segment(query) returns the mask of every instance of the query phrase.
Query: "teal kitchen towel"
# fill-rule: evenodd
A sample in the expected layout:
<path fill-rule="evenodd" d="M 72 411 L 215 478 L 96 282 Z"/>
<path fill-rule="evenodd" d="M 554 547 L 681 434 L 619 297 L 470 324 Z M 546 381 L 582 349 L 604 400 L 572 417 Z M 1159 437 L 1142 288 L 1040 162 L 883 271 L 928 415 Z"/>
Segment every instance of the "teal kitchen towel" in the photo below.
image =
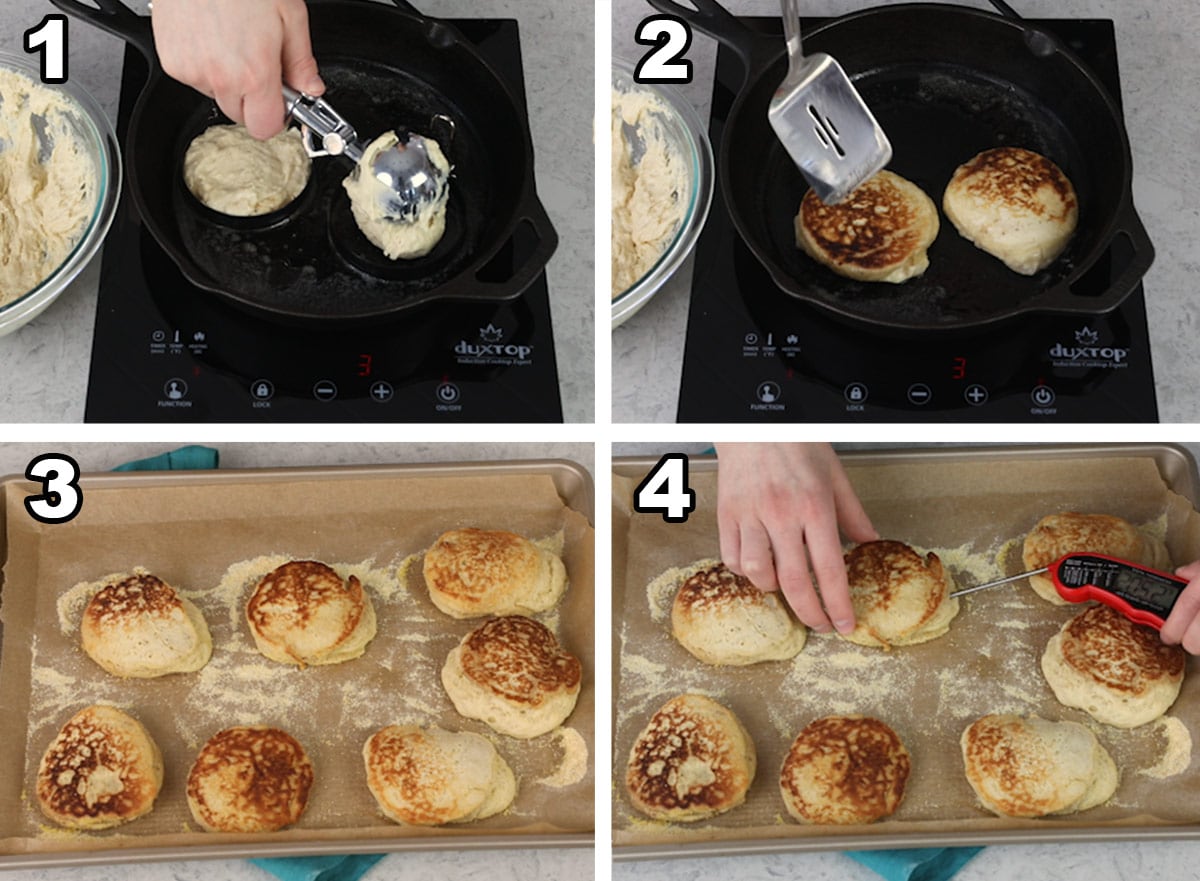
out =
<path fill-rule="evenodd" d="M 190 445 L 155 456 L 125 463 L 114 468 L 115 471 L 200 470 L 217 469 L 219 457 L 217 449 L 195 445 Z"/>
<path fill-rule="evenodd" d="M 847 856 L 872 870 L 889 881 L 944 881 L 953 877 L 956 872 L 984 848 L 980 847 L 950 847 L 946 848 L 929 848 L 846 852 Z"/>
<path fill-rule="evenodd" d="M 355 881 L 376 863 L 383 858 L 386 854 L 362 854 L 360 855 L 340 855 L 257 859 L 249 861 L 284 881 Z"/>

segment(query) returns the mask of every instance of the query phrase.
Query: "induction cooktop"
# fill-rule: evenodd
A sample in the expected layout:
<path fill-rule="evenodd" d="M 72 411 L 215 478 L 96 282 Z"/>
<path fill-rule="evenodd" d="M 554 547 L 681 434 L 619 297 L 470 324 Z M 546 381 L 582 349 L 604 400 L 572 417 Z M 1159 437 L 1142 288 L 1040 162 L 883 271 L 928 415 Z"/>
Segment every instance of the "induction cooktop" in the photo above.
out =
<path fill-rule="evenodd" d="M 1139 286 L 1117 309 L 1103 315 L 1031 315 L 970 333 L 893 335 L 843 321 L 780 291 L 738 235 L 718 186 L 706 226 L 697 243 L 677 419 L 681 422 L 1020 422 L 1024 423 L 1155 422 L 1158 417 L 1143 288 Z M 1111 20 L 1040 20 L 1088 63 L 1119 103 L 1120 85 L 1114 29 Z M 723 45 L 718 50 L 709 132 L 713 146 L 720 145 L 727 114 L 742 79 L 741 61 Z M 1085 283 L 1105 285 L 1112 265 L 1122 266 L 1119 241 Z M 744 23 L 763 32 L 780 30 L 778 18 L 743 18 Z"/>
<path fill-rule="evenodd" d="M 363 327 L 286 326 L 240 310 L 189 283 L 143 225 L 129 193 L 128 181 L 103 257 L 85 414 L 89 422 L 558 422 L 562 414 L 547 278 L 544 272 L 516 299 L 504 302 L 440 303 L 405 311 L 393 319 Z M 510 87 L 523 106 L 525 98 L 518 22 L 506 19 L 468 19 L 453 22 Z M 126 48 L 117 129 L 122 144 L 135 101 L 149 73 L 137 50 Z"/>

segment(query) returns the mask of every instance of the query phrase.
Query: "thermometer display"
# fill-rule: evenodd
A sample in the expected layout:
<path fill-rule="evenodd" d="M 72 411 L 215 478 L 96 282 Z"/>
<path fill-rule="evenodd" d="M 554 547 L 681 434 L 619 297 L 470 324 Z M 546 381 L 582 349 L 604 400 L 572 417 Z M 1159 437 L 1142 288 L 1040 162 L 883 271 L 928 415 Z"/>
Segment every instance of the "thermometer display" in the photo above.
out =
<path fill-rule="evenodd" d="M 1060 559 L 1048 568 L 1059 595 L 1071 602 L 1096 600 L 1117 609 L 1135 622 L 1161 628 L 1187 582 L 1175 576 L 1115 558 L 1097 554 L 1071 554 Z"/>

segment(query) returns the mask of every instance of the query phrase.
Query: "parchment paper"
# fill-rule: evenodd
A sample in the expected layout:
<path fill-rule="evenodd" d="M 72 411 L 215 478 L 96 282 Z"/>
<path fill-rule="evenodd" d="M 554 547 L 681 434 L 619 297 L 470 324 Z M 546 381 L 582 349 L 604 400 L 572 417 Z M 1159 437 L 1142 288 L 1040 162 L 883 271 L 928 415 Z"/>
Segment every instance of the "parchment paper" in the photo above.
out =
<path fill-rule="evenodd" d="M 685 524 L 667 524 L 657 515 L 634 513 L 628 501 L 640 477 L 613 475 L 615 647 L 614 842 L 615 846 L 708 841 L 750 843 L 795 838 L 817 847 L 822 836 L 849 836 L 869 848 L 873 838 L 934 834 L 954 843 L 995 830 L 1092 829 L 1121 823 L 1158 824 L 1196 823 L 1200 818 L 1200 769 L 1194 761 L 1185 773 L 1160 780 L 1145 775 L 1162 757 L 1167 737 L 1155 724 L 1124 732 L 1059 705 L 1041 676 L 1039 660 L 1046 642 L 1080 606 L 1055 607 L 1037 597 L 1025 582 L 966 597 L 947 637 L 885 653 L 814 633 L 796 659 L 739 668 L 708 667 L 692 657 L 670 636 L 669 610 L 675 583 L 647 589 L 664 571 L 719 554 L 715 506 L 716 470 L 693 458 L 690 483 L 697 493 L 697 509 Z M 1164 537 L 1177 565 L 1200 557 L 1200 520 L 1191 503 L 1167 488 L 1152 458 L 1042 459 L 1000 452 L 984 461 L 847 465 L 851 479 L 880 535 L 937 552 L 961 587 L 1022 571 L 1019 548 L 1026 532 L 1045 514 L 1062 510 L 1114 513 Z M 980 808 L 963 773 L 959 736 L 971 721 L 989 712 L 1031 713 L 1082 722 L 1094 731 L 1121 768 L 1121 783 L 1113 799 L 1101 807 L 1063 819 L 1023 821 L 998 818 Z M 745 805 L 699 824 L 668 824 L 647 820 L 630 807 L 624 788 L 624 770 L 632 743 L 653 712 L 670 697 L 690 690 L 710 695 L 732 709 L 751 732 L 757 747 L 758 771 Z M 865 827 L 802 826 L 788 817 L 778 790 L 779 768 L 794 737 L 810 720 L 846 711 L 873 715 L 892 725 L 908 748 L 914 762 L 904 801 L 893 817 Z M 1200 738 L 1200 674 L 1190 658 L 1182 692 L 1169 714 L 1183 721 L 1194 740 Z"/>
<path fill-rule="evenodd" d="M 84 511 L 67 525 L 40 525 L 23 511 L 24 482 L 6 484 L 7 556 L 0 614 L 4 624 L 0 692 L 0 854 L 163 846 L 185 857 L 191 844 L 395 840 L 398 848 L 443 837 L 495 835 L 498 843 L 521 835 L 588 832 L 594 827 L 592 767 L 572 786 L 547 785 L 565 758 L 560 733 L 525 741 L 502 736 L 455 713 L 439 682 L 445 656 L 478 621 L 457 621 L 440 613 L 427 598 L 419 555 L 444 530 L 466 525 L 513 530 L 536 540 L 560 542 L 570 584 L 561 604 L 540 618 L 583 663 L 583 686 L 578 705 L 563 727 L 579 732 L 594 755 L 594 541 L 587 518 L 563 502 L 550 475 L 513 474 L 416 476 L 412 474 L 320 480 L 272 472 L 264 476 L 207 483 L 155 475 L 121 488 L 90 489 L 85 481 Z M 360 748 L 373 731 L 395 722 L 475 731 L 489 737 L 517 774 L 519 792 L 511 810 L 483 821 L 445 828 L 404 827 L 383 819 L 366 787 Z M 165 782 L 153 813 L 111 832 L 81 833 L 62 831 L 44 819 L 31 795 L 41 754 L 68 716 L 92 702 L 112 702 L 141 720 L 164 752 Z M 122 680 L 105 673 L 79 649 L 77 621 L 60 621 L 59 601 L 74 585 L 142 565 L 196 602 L 214 635 L 214 656 L 205 670 L 150 680 Z M 197 751 L 212 734 L 228 725 L 253 723 L 282 726 L 303 743 L 315 767 L 315 780 L 307 811 L 295 827 L 268 835 L 205 834 L 193 823 L 186 804 L 184 781 Z M 376 609 L 379 630 L 363 657 L 346 663 L 300 669 L 272 663 L 256 653 L 244 619 L 244 605 L 256 577 L 277 558 L 317 559 L 363 577 Z"/>

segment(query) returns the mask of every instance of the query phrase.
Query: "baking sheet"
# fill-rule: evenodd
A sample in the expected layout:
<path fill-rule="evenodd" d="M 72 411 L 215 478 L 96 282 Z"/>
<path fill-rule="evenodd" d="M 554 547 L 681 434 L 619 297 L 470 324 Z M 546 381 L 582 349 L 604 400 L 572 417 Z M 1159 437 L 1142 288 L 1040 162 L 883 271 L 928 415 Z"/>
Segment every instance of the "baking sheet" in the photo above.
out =
<path fill-rule="evenodd" d="M 1058 704 L 1041 677 L 1038 661 L 1045 643 L 1078 607 L 1051 607 L 1024 584 L 965 597 L 948 636 L 925 644 L 884 652 L 813 634 L 796 659 L 741 668 L 712 668 L 694 659 L 669 636 L 669 605 L 679 578 L 663 576 L 672 568 L 719 556 L 715 506 L 715 460 L 691 457 L 690 484 L 697 494 L 697 509 L 684 524 L 667 524 L 659 516 L 631 512 L 630 494 L 655 460 L 616 460 L 613 479 L 614 605 L 614 858 L 851 847 L 862 848 L 1115 837 L 1121 834 L 1172 837 L 1200 834 L 1200 767 L 1192 761 L 1185 772 L 1163 779 L 1147 775 L 1163 760 L 1169 741 L 1163 724 L 1122 732 Z M 850 478 L 881 535 L 939 552 L 951 574 L 963 585 L 1021 571 L 1020 542 L 1037 519 L 1055 510 L 1107 511 L 1163 536 L 1177 562 L 1200 558 L 1200 520 L 1192 499 L 1173 491 L 1163 475 L 1191 494 L 1196 466 L 1180 467 L 1180 450 L 1158 447 L 1113 450 L 1097 447 L 1028 450 L 999 447 L 967 456 L 915 452 L 844 454 Z M 1102 807 L 1061 819 L 1014 820 L 997 817 L 981 809 L 963 775 L 958 737 L 969 722 L 988 712 L 1030 713 L 1082 722 L 1096 732 L 1123 772 L 1115 798 Z M 630 807 L 623 784 L 624 765 L 635 737 L 655 710 L 670 697 L 686 691 L 705 692 L 732 709 L 752 733 L 758 751 L 758 771 L 745 805 L 699 824 L 667 824 L 645 819 Z M 778 792 L 778 768 L 795 735 L 815 717 L 848 711 L 875 715 L 892 725 L 913 754 L 913 770 L 902 807 L 890 818 L 872 825 L 845 827 L 801 826 L 787 815 Z M 1169 713 L 1200 740 L 1200 676 L 1191 657 L 1180 697 Z"/>
<path fill-rule="evenodd" d="M 590 476 L 577 465 L 549 462 L 515 464 L 93 476 L 83 478 L 84 510 L 68 524 L 46 525 L 27 517 L 21 501 L 31 486 L 19 478 L 4 483 L 7 551 L 0 608 L 4 628 L 0 680 L 0 865 L 148 858 L 355 852 L 435 847 L 585 845 L 593 840 L 594 668 L 594 551 Z M 446 655 L 479 621 L 455 621 L 433 608 L 423 583 L 420 554 L 444 530 L 466 525 L 509 529 L 561 549 L 570 584 L 557 608 L 539 617 L 583 663 L 583 687 L 576 709 L 560 730 L 526 742 L 496 734 L 483 723 L 460 718 L 441 689 L 439 672 Z M 399 826 L 382 817 L 365 785 L 360 748 L 371 732 L 394 722 L 476 731 L 490 738 L 518 775 L 518 796 L 509 811 L 476 823 L 436 828 Z M 40 755 L 65 720 L 84 705 L 100 701 L 121 706 L 144 723 L 164 753 L 165 783 L 152 814 L 106 833 L 64 831 L 45 821 L 31 796 Z M 208 737 L 227 725 L 257 723 L 283 726 L 305 745 L 317 773 L 308 808 L 298 824 L 275 834 L 205 834 L 192 822 L 183 782 L 196 753 Z M 150 680 L 120 680 L 105 673 L 78 648 L 78 619 L 88 592 L 81 584 L 138 566 L 159 575 L 200 606 L 215 640 L 213 658 L 202 671 Z M 269 662 L 255 651 L 243 617 L 244 603 L 258 576 L 287 558 L 318 559 L 363 579 L 376 607 L 378 631 L 362 659 L 302 670 Z M 580 779 L 563 786 L 580 754 L 581 741 L 588 761 Z"/>

